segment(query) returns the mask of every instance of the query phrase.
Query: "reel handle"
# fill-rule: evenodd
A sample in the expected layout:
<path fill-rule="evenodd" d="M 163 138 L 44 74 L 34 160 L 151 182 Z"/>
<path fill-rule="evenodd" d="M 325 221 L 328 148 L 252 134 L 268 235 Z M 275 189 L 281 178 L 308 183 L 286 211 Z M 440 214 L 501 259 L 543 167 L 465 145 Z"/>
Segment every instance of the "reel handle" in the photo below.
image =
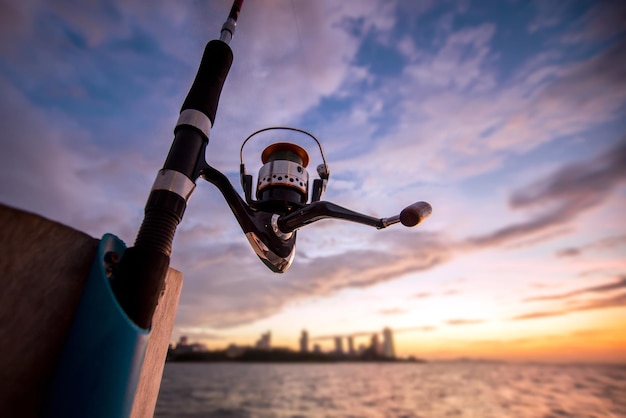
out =
<path fill-rule="evenodd" d="M 399 222 L 408 227 L 416 226 L 429 216 L 432 212 L 432 207 L 426 202 L 417 202 L 407 207 L 398 215 L 386 218 L 377 218 L 356 212 L 327 201 L 318 201 L 309 204 L 299 209 L 279 217 L 277 221 L 277 226 L 282 233 L 289 233 L 318 220 L 330 218 L 341 219 L 375 227 L 378 229 L 382 229 Z"/>

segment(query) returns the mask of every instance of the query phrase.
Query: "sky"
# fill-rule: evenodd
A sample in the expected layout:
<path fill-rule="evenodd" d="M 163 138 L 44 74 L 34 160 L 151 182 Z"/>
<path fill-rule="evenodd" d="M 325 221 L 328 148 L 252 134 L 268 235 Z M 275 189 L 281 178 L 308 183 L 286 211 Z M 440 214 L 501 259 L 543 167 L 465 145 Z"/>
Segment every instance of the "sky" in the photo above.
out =
<path fill-rule="evenodd" d="M 273 274 L 257 259 L 218 190 L 200 179 L 175 238 L 171 265 L 185 275 L 172 341 L 183 335 L 214 348 L 254 343 L 264 331 L 272 331 L 272 345 L 296 349 L 302 329 L 328 350 L 334 336 L 356 335 L 357 346 L 387 326 L 395 331 L 396 353 L 434 360 L 467 357 L 522 361 L 626 362 L 626 112 L 626 3 L 618 1 L 363 1 L 245 0 L 232 46 L 234 61 L 223 90 L 205 159 L 226 175 L 239 191 L 239 146 L 250 133 L 269 126 L 284 125 L 307 129 L 321 140 L 331 172 L 325 200 L 377 217 L 390 217 L 412 202 L 425 200 L 433 206 L 433 216 L 414 229 L 396 225 L 382 231 L 341 221 L 323 220 L 299 230 L 295 260 L 286 274 Z M 179 110 L 195 75 L 205 43 L 218 37 L 231 2 L 110 0 L 70 1 L 0 1 L 0 203 L 42 215 L 97 237 L 113 232 L 131 246 L 143 217 L 143 209 L 153 181 L 168 152 Z M 262 136 L 246 146 L 244 157 L 248 171 L 257 176 L 262 148 L 278 140 L 300 143 L 311 153 L 310 177 L 321 158 L 308 138 L 281 133 Z"/>

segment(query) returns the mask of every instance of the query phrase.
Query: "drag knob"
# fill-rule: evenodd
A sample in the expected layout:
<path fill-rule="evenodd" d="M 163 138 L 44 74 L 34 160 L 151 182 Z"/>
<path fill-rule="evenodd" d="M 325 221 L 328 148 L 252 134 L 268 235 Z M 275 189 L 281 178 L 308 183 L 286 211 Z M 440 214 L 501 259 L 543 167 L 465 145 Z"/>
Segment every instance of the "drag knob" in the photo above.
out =
<path fill-rule="evenodd" d="M 416 226 L 429 216 L 432 212 L 432 208 L 430 204 L 426 202 L 417 202 L 402 210 L 399 216 L 401 222 L 404 226 L 411 227 Z"/>

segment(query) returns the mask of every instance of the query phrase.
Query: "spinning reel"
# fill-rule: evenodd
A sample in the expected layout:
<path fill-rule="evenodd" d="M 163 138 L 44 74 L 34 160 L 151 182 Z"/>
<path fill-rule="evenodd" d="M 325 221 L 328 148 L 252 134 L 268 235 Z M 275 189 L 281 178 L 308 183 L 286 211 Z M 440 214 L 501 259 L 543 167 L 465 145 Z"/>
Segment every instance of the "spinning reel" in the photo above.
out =
<path fill-rule="evenodd" d="M 333 203 L 320 200 L 326 188 L 330 173 L 321 144 L 315 136 L 304 130 L 288 127 L 270 127 L 255 132 L 246 138 L 242 144 L 240 152 L 240 175 L 245 201 L 240 196 L 223 174 L 211 167 L 206 168 L 200 172 L 202 177 L 215 185 L 222 193 L 255 252 L 263 262 L 274 272 L 283 273 L 290 267 L 295 254 L 296 232 L 301 227 L 322 219 L 331 218 L 342 219 L 367 225 L 382 229 L 399 222 L 408 227 L 417 225 L 429 216 L 432 210 L 427 202 L 417 202 L 404 209 L 400 214 L 387 218 L 376 218 L 349 210 Z M 287 130 L 307 135 L 315 141 L 319 149 L 323 163 L 317 166 L 318 178 L 313 180 L 310 204 L 308 203 L 309 191 L 309 175 L 306 169 L 310 160 L 308 152 L 300 146 L 290 142 L 279 142 L 271 144 L 262 151 L 261 158 L 263 165 L 260 169 L 253 198 L 253 176 L 246 173 L 243 157 L 243 149 L 247 142 L 259 133 L 272 130 Z"/>

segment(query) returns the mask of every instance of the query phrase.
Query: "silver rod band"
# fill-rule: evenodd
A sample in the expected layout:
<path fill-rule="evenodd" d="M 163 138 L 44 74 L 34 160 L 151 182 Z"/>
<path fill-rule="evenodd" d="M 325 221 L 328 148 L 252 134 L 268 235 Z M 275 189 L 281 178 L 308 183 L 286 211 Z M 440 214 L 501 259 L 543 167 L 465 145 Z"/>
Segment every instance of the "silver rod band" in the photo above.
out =
<path fill-rule="evenodd" d="M 400 222 L 400 215 L 395 215 L 390 217 L 382 219 L 383 228 L 385 228 L 396 223 Z"/>
<path fill-rule="evenodd" d="M 184 109 L 180 114 L 178 120 L 176 124 L 176 128 L 182 125 L 188 125 L 194 127 L 202 132 L 208 140 L 210 134 L 210 130 L 212 125 L 211 121 L 203 112 L 193 109 Z"/>
<path fill-rule="evenodd" d="M 166 190 L 177 194 L 186 200 L 187 202 L 195 187 L 195 183 L 182 173 L 173 170 L 162 169 L 158 173 L 153 185 L 152 190 Z"/>
<path fill-rule="evenodd" d="M 233 18 L 228 18 L 226 22 L 224 22 L 223 27 L 222 25 L 220 36 L 220 40 L 226 43 L 228 45 L 234 36 L 235 31 L 236 27 L 236 22 Z"/>
<path fill-rule="evenodd" d="M 278 226 L 278 220 L 280 216 L 277 214 L 273 214 L 271 220 L 271 226 L 273 231 L 277 237 L 283 240 L 287 240 L 291 238 L 293 234 L 293 231 L 291 232 L 286 233 L 282 232 Z"/>

